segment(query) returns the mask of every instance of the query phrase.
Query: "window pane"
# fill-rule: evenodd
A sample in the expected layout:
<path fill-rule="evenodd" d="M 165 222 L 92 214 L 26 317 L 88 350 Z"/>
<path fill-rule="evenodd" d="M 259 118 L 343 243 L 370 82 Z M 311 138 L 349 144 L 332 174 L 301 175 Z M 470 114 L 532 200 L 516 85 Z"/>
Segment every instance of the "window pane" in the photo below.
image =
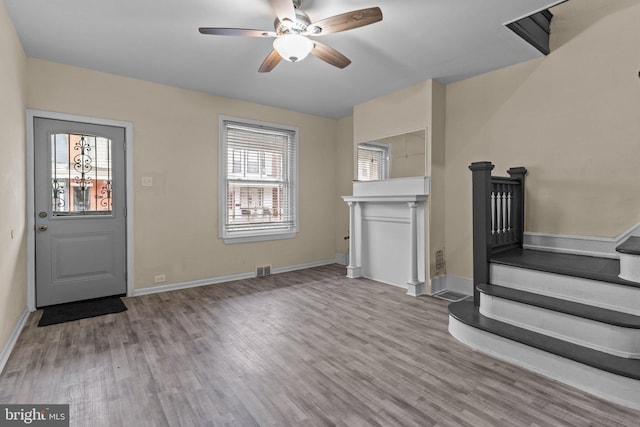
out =
<path fill-rule="evenodd" d="M 255 175 L 259 174 L 259 168 L 258 161 L 259 151 L 250 150 L 248 151 L 247 152 L 247 174 Z"/>
<path fill-rule="evenodd" d="M 280 230 L 286 232 L 295 227 L 294 196 L 295 184 L 293 180 L 295 168 L 295 135 L 293 131 L 256 126 L 235 122 L 225 121 L 224 126 L 227 168 L 224 179 L 226 183 L 226 216 L 224 224 L 224 237 L 233 237 L 234 233 L 251 233 L 251 235 Z"/>
<path fill-rule="evenodd" d="M 363 148 L 358 148 L 358 180 L 365 181 L 378 180 L 382 179 L 382 175 L 384 158 L 384 154 L 382 151 Z"/>
<path fill-rule="evenodd" d="M 112 185 L 111 140 L 105 138 L 88 135 L 62 133 L 51 135 L 51 162 L 52 216 L 89 215 L 110 215 L 112 210 Z"/>

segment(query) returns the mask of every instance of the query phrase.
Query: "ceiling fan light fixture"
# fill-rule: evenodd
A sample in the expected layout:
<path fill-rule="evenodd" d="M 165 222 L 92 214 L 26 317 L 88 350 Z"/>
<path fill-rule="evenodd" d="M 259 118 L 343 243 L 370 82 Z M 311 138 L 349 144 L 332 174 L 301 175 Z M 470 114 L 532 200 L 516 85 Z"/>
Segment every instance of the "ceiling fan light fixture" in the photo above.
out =
<path fill-rule="evenodd" d="M 282 58 L 290 62 L 297 62 L 302 60 L 310 53 L 314 46 L 313 41 L 306 37 L 299 34 L 284 34 L 275 39 L 273 43 L 273 47 Z"/>

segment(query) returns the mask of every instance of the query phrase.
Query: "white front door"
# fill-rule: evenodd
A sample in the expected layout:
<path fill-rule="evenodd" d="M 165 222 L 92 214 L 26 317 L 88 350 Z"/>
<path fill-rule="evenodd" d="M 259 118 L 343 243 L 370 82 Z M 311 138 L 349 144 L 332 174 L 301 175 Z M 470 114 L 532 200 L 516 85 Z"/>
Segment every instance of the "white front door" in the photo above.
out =
<path fill-rule="evenodd" d="M 34 179 L 36 286 L 36 306 L 40 307 L 68 302 L 114 295 L 126 294 L 126 239 L 125 128 L 35 117 L 34 121 L 35 167 Z"/>

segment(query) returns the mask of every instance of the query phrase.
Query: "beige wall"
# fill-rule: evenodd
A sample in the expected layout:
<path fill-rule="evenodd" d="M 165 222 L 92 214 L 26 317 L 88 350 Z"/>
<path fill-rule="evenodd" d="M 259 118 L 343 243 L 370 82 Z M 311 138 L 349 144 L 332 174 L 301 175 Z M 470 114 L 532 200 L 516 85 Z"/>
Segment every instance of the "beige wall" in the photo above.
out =
<path fill-rule="evenodd" d="M 26 58 L 12 23 L 7 13 L 3 2 L 0 2 L 0 176 L 0 251 L 0 351 L 4 348 L 26 305 L 26 235 L 25 223 L 26 217 L 25 148 Z"/>
<path fill-rule="evenodd" d="M 428 80 L 358 105 L 354 107 L 354 143 L 377 140 L 426 128 L 426 175 L 431 177 L 432 181 L 431 193 L 427 202 L 427 208 L 425 234 L 426 253 L 428 258 L 425 263 L 425 277 L 431 278 L 438 274 L 444 274 L 444 270 L 435 271 L 435 255 L 438 250 L 444 250 L 444 173 L 445 154 L 444 149 L 444 136 L 445 128 L 444 113 L 446 87 L 432 80 Z M 431 284 L 427 283 L 428 292 Z"/>
<path fill-rule="evenodd" d="M 256 265 L 271 264 L 274 268 L 336 258 L 336 214 L 338 198 L 335 158 L 337 122 L 333 120 L 275 108 L 88 70 L 35 59 L 28 59 L 28 107 L 132 122 L 134 130 L 135 236 L 135 285 L 137 289 L 153 286 L 153 275 L 166 274 L 168 284 L 177 283 L 254 271 Z M 299 127 L 300 134 L 299 162 L 300 194 L 300 232 L 295 239 L 259 243 L 226 245 L 218 237 L 218 118 L 221 114 Z M 140 187 L 141 176 L 151 176 L 154 180 L 154 187 Z"/>
<path fill-rule="evenodd" d="M 429 144 L 429 167 L 431 179 L 431 194 L 428 200 L 430 215 L 430 269 L 432 277 L 439 276 L 446 274 L 446 252 L 445 229 L 446 218 L 445 211 L 446 188 L 445 173 L 445 132 L 446 86 L 432 80 L 431 115 L 428 138 Z M 439 250 L 443 252 L 443 260 L 445 265 L 436 266 L 436 254 Z"/>
<path fill-rule="evenodd" d="M 471 278 L 471 197 L 469 163 L 482 160 L 492 160 L 501 175 L 511 166 L 527 166 L 527 231 L 612 237 L 640 221 L 640 119 L 640 89 L 638 56 L 640 9 L 638 0 L 584 0 L 555 7 L 550 56 L 446 86 L 426 81 L 354 107 L 354 116 L 338 121 L 33 59 L 26 59 L 4 6 L 0 4 L 0 125 L 1 129 L 0 188 L 0 262 L 0 348 L 4 345 L 26 302 L 24 107 L 134 122 L 135 242 L 136 288 L 153 286 L 153 275 L 165 273 L 169 284 L 252 271 L 255 265 L 287 266 L 333 258 L 336 252 L 347 253 L 348 209 L 338 196 L 351 193 L 355 143 L 428 128 L 427 174 L 432 176 L 432 192 L 429 202 L 429 276 L 438 275 L 433 264 L 436 251 L 446 246 L 447 274 Z M 300 127 L 300 150 L 301 232 L 294 240 L 225 246 L 217 236 L 217 163 L 218 113 Z M 140 187 L 141 176 L 153 176 L 154 188 Z"/>
<path fill-rule="evenodd" d="M 336 179 L 337 191 L 339 196 L 346 196 L 352 194 L 352 185 L 354 156 L 353 133 L 353 117 L 350 116 L 337 121 L 337 139 L 335 164 L 336 166 Z M 345 236 L 349 236 L 349 212 L 348 205 L 340 198 L 338 198 L 336 225 L 336 253 L 347 254 L 349 247 L 349 240 L 344 240 Z"/>
<path fill-rule="evenodd" d="M 640 82 L 638 78 L 640 34 L 636 27 L 640 19 L 640 2 L 612 2 L 605 0 L 569 1 L 553 11 L 555 15 L 552 31 L 552 45 L 558 48 L 547 57 L 493 72 L 447 86 L 446 104 L 446 240 L 448 274 L 468 278 L 472 277 L 471 244 L 471 176 L 467 166 L 472 162 L 488 160 L 496 164 L 495 172 L 503 176 L 509 167 L 524 166 L 528 168 L 526 196 L 526 231 L 537 232 L 614 237 L 640 221 Z M 573 28 L 562 27 L 571 21 Z"/>
<path fill-rule="evenodd" d="M 426 128 L 431 114 L 431 105 L 428 101 L 431 97 L 431 81 L 425 81 L 378 98 L 354 106 L 354 143 L 370 141 L 414 131 Z"/>

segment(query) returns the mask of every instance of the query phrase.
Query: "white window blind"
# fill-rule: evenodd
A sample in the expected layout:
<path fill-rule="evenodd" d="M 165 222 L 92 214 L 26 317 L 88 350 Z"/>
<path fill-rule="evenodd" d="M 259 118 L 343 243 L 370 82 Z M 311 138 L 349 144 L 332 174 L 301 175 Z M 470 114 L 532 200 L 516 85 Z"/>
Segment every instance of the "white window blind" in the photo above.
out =
<path fill-rule="evenodd" d="M 388 146 L 369 144 L 363 143 L 358 145 L 357 154 L 357 167 L 358 173 L 357 179 L 360 181 L 368 181 L 379 180 L 388 178 Z"/>
<path fill-rule="evenodd" d="M 228 239 L 252 236 L 275 236 L 279 234 L 295 233 L 297 226 L 296 174 L 297 156 L 297 130 L 263 124 L 247 123 L 239 121 L 224 119 L 222 123 L 221 166 L 223 170 L 223 196 L 220 201 L 225 207 L 223 217 L 222 237 Z"/>

